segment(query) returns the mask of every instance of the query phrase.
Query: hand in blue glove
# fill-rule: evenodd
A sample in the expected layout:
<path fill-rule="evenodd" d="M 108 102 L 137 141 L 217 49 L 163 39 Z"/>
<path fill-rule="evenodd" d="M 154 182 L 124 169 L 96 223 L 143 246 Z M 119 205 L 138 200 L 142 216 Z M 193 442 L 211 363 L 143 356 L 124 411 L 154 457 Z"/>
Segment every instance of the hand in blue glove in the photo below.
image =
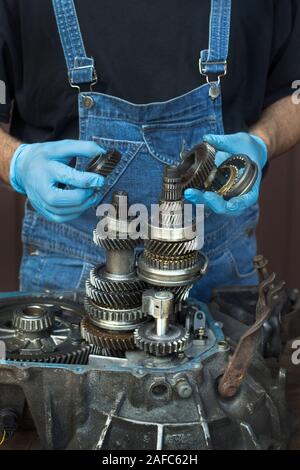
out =
<path fill-rule="evenodd" d="M 252 206 L 257 202 L 259 195 L 259 191 L 262 175 L 262 170 L 267 161 L 267 147 L 264 141 L 257 136 L 246 133 L 238 133 L 230 135 L 207 135 L 202 139 L 215 147 L 218 151 L 216 155 L 216 165 L 219 166 L 232 155 L 241 154 L 245 154 L 253 161 L 257 164 L 258 170 L 258 175 L 257 180 L 251 190 L 246 194 L 233 198 L 228 201 L 224 200 L 221 196 L 213 192 L 188 189 L 185 192 L 185 198 L 195 204 L 203 204 L 214 212 L 219 214 L 236 216 L 241 214 L 244 210 Z"/>
<path fill-rule="evenodd" d="M 10 166 L 10 181 L 12 186 L 16 191 L 26 195 L 34 208 L 42 215 L 50 221 L 63 223 L 77 218 L 85 211 L 98 203 L 100 197 L 96 190 L 104 184 L 104 177 L 95 174 L 76 170 L 67 165 L 73 157 L 85 157 L 89 159 L 106 152 L 94 142 L 71 140 L 63 140 L 55 142 L 20 145 L 13 156 Z M 62 189 L 58 187 L 60 183 L 72 188 Z"/>

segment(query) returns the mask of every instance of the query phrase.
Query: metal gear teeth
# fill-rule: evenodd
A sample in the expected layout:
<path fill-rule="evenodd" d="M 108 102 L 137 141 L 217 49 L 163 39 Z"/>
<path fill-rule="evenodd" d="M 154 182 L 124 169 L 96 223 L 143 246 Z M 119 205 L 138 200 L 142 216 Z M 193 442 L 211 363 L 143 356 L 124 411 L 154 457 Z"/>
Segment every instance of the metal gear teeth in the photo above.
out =
<path fill-rule="evenodd" d="M 163 197 L 165 201 L 179 201 L 182 197 L 182 186 L 171 182 L 169 183 L 164 183 L 163 193 Z"/>
<path fill-rule="evenodd" d="M 93 325 L 89 317 L 85 317 L 81 323 L 81 334 L 85 341 L 90 344 L 102 349 L 109 351 L 118 351 L 123 354 L 126 351 L 135 349 L 135 347 L 132 333 L 111 332 L 104 330 L 98 328 Z"/>
<path fill-rule="evenodd" d="M 183 207 L 183 203 L 182 201 L 178 201 L 174 200 L 176 201 L 161 201 L 159 208 L 160 212 L 174 212 L 174 213 L 178 212 L 182 212 Z"/>
<path fill-rule="evenodd" d="M 99 270 L 104 268 L 103 264 L 98 266 L 99 267 L 93 268 L 90 272 L 90 281 L 92 285 L 96 288 L 100 290 L 108 293 L 117 291 L 120 292 L 134 292 L 141 291 L 145 290 L 146 286 L 145 282 L 136 278 L 131 280 L 117 281 L 111 280 L 104 277 L 99 274 Z"/>
<path fill-rule="evenodd" d="M 112 173 L 112 172 L 116 167 L 120 160 L 120 158 L 111 153 L 109 156 L 109 158 L 107 158 L 101 169 L 101 175 L 105 177 L 106 177 Z"/>
<path fill-rule="evenodd" d="M 87 296 L 93 300 L 97 304 L 109 308 L 121 308 L 125 309 L 139 307 L 142 303 L 142 291 L 132 291 L 126 292 L 122 291 L 118 292 L 115 285 L 115 290 L 110 292 L 102 291 L 94 287 L 88 278 L 86 282 L 86 292 Z"/>
<path fill-rule="evenodd" d="M 50 311 L 43 315 L 37 318 L 24 316 L 21 310 L 14 313 L 12 322 L 15 329 L 25 332 L 31 333 L 44 331 L 52 326 L 55 320 L 55 313 L 51 314 Z"/>
<path fill-rule="evenodd" d="M 139 330 L 134 330 L 134 342 L 137 347 L 147 353 L 152 355 L 161 356 L 165 356 L 184 352 L 189 342 L 189 332 L 186 331 L 182 338 L 175 340 L 170 340 L 166 339 L 165 342 L 162 338 L 159 342 L 152 341 L 149 339 L 143 337 L 139 335 Z"/>
<path fill-rule="evenodd" d="M 157 269 L 166 270 L 173 270 L 186 269 L 194 266 L 198 262 L 199 258 L 199 254 L 197 251 L 189 253 L 185 255 L 179 256 L 173 258 L 169 257 L 163 257 L 144 250 L 143 256 L 145 261 L 149 266 Z"/>
<path fill-rule="evenodd" d="M 115 250 L 119 251 L 124 250 L 131 250 L 140 245 L 141 244 L 141 240 L 139 239 L 135 240 L 131 239 L 122 239 L 114 238 L 116 239 L 105 238 L 101 238 L 95 229 L 93 232 L 93 240 L 96 245 L 101 247 L 107 250 Z"/>
<path fill-rule="evenodd" d="M 175 301 L 176 303 L 181 302 L 186 299 L 187 295 L 192 287 L 194 285 L 192 284 L 188 286 L 170 287 L 163 287 L 155 288 L 159 291 L 166 291 L 166 290 L 173 293 L 174 295 Z M 149 285 L 149 288 L 153 288 L 153 286 Z"/>
<path fill-rule="evenodd" d="M 145 249 L 148 251 L 160 256 L 173 257 L 177 256 L 181 256 L 197 250 L 197 238 L 184 242 L 164 242 L 156 240 L 147 240 L 145 243 Z"/>
<path fill-rule="evenodd" d="M 84 306 L 87 314 L 92 317 L 96 319 L 105 321 L 110 322 L 129 322 L 127 323 L 138 322 L 144 320 L 147 316 L 139 309 L 135 308 L 128 310 L 111 310 L 105 307 L 101 307 L 93 302 L 93 300 L 88 297 L 85 297 L 84 302 Z"/>
<path fill-rule="evenodd" d="M 50 363 L 61 364 L 75 364 L 86 365 L 91 354 L 99 354 L 100 352 L 99 348 L 91 345 L 84 343 L 76 349 L 69 353 L 64 353 L 43 354 L 19 355 L 8 353 L 7 355 L 7 359 L 12 361 L 19 362 Z"/>
<path fill-rule="evenodd" d="M 190 188 L 200 189 L 205 188 L 206 183 L 208 179 L 215 167 L 215 160 L 213 156 L 209 155 L 208 155 L 201 165 L 190 180 L 185 184 L 183 185 L 183 189 Z"/>

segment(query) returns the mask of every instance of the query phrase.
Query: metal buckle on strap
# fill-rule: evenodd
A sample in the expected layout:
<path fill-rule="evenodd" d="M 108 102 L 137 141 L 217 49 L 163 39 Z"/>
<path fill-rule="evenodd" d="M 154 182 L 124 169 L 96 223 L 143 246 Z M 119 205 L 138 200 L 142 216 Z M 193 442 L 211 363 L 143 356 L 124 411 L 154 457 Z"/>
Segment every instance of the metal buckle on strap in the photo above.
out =
<path fill-rule="evenodd" d="M 206 77 L 206 81 L 210 86 L 210 96 L 212 99 L 216 99 L 220 94 L 220 89 L 221 77 L 225 76 L 227 73 L 227 60 L 223 61 L 202 61 L 202 59 L 199 59 L 199 68 L 200 74 Z M 212 73 L 208 73 L 204 70 L 206 65 L 220 65 L 224 66 L 224 71 L 223 73 L 215 72 L 217 73 L 210 72 Z M 215 75 L 217 76 L 217 80 L 210 80 L 210 75 Z"/>
<path fill-rule="evenodd" d="M 95 68 L 93 68 L 93 75 L 92 73 L 93 80 L 90 84 L 90 91 L 93 92 L 93 87 L 97 84 L 98 80 L 97 72 Z M 79 93 L 81 93 L 81 89 L 79 85 L 73 83 L 71 75 L 69 72 L 69 83 L 71 87 L 77 89 Z M 78 70 L 82 69 L 89 68 L 89 66 L 81 66 L 83 67 L 78 67 Z"/>
<path fill-rule="evenodd" d="M 226 75 L 227 73 L 227 60 L 223 61 L 204 61 L 201 59 L 199 59 L 199 68 L 200 74 L 207 77 L 207 80 L 209 74 L 205 72 L 205 66 L 208 65 L 223 65 L 224 67 L 224 72 L 218 74 L 218 78 L 222 78 L 221 77 Z"/>

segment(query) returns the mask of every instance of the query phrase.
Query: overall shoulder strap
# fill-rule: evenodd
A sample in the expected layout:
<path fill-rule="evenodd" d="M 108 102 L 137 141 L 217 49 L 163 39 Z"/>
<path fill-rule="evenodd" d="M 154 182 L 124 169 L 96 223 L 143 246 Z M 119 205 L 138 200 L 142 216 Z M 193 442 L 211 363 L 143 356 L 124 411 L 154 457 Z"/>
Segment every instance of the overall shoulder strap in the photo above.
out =
<path fill-rule="evenodd" d="M 71 86 L 79 88 L 79 84 L 94 84 L 97 80 L 97 76 L 93 57 L 87 57 L 84 45 L 74 3 L 74 0 L 52 0 L 57 25 L 63 49 L 68 70 L 68 76 Z"/>
<path fill-rule="evenodd" d="M 201 74 L 206 76 L 209 83 L 210 81 L 209 76 L 212 75 L 217 76 L 219 81 L 221 76 L 226 75 L 227 69 L 227 60 L 229 48 L 231 19 L 231 0 L 211 0 L 210 26 L 209 35 L 209 49 L 201 51 L 199 65 Z"/>

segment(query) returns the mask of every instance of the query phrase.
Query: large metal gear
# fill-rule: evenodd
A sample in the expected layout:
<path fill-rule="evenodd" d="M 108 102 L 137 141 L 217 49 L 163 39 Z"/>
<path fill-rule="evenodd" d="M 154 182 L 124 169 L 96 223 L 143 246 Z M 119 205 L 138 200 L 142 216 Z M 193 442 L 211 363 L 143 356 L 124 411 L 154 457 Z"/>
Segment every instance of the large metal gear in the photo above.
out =
<path fill-rule="evenodd" d="M 177 170 L 181 176 L 182 185 L 184 189 L 189 188 L 202 189 L 209 188 L 215 176 L 217 169 L 215 162 L 216 149 L 207 143 L 202 143 L 193 148 L 191 151 L 186 153 L 182 162 L 178 167 Z"/>
<path fill-rule="evenodd" d="M 191 252 L 184 255 L 172 257 L 170 256 L 165 256 L 158 255 L 148 251 L 149 250 L 144 250 L 143 256 L 145 261 L 149 266 L 157 269 L 168 270 L 177 270 L 190 268 L 200 261 L 200 254 L 196 251 Z"/>
<path fill-rule="evenodd" d="M 93 235 L 93 240 L 96 245 L 105 249 L 106 250 L 117 250 L 115 251 L 124 250 L 131 250 L 140 245 L 142 240 L 138 239 L 134 240 L 135 239 L 123 239 L 119 238 L 111 239 L 107 237 L 108 238 L 104 238 L 96 231 L 98 230 L 94 230 Z"/>
<path fill-rule="evenodd" d="M 101 350 L 105 350 L 108 355 L 114 355 L 117 353 L 124 354 L 125 351 L 134 350 L 135 347 L 132 332 L 128 332 L 110 331 L 99 328 L 94 325 L 89 317 L 85 317 L 81 323 L 81 334 L 88 344 L 95 346 Z M 114 354 L 110 354 L 111 351 Z"/>
<path fill-rule="evenodd" d="M 88 278 L 86 282 L 86 293 L 89 298 L 96 304 L 100 306 L 104 306 L 108 305 L 112 308 L 123 309 L 141 306 L 141 301 L 142 295 L 140 291 L 121 291 L 119 292 L 115 291 L 107 292 L 94 287 Z"/>
<path fill-rule="evenodd" d="M 105 271 L 105 265 L 100 265 L 90 270 L 90 281 L 93 286 L 98 289 L 107 292 L 111 292 L 115 290 L 119 292 L 136 292 L 145 290 L 146 286 L 145 282 L 139 279 L 135 276 L 128 276 L 124 279 L 117 280 L 116 278 L 108 277 L 108 275 Z"/>
<path fill-rule="evenodd" d="M 183 242 L 165 242 L 158 240 L 150 239 L 145 242 L 145 250 L 154 253 L 159 256 L 167 256 L 171 257 L 180 256 L 190 253 L 197 250 L 197 239 L 194 239 Z"/>
<path fill-rule="evenodd" d="M 72 302 L 61 301 L 57 299 L 37 299 L 33 298 L 23 298 L 7 304 L 3 303 L 0 307 L 0 340 L 4 341 L 6 346 L 6 358 L 13 361 L 57 363 L 68 364 L 86 364 L 91 353 L 97 353 L 98 349 L 84 342 L 80 336 L 80 322 L 82 318 L 83 310 L 79 305 Z"/>
<path fill-rule="evenodd" d="M 123 324 L 127 324 L 128 330 L 132 329 L 131 324 L 135 324 L 145 320 L 145 314 L 141 310 L 136 308 L 127 309 L 117 309 L 113 310 L 112 308 L 108 309 L 104 307 L 101 307 L 97 304 L 89 297 L 85 297 L 84 302 L 85 309 L 89 316 L 99 321 L 115 323 L 120 323 L 120 328 Z"/>

